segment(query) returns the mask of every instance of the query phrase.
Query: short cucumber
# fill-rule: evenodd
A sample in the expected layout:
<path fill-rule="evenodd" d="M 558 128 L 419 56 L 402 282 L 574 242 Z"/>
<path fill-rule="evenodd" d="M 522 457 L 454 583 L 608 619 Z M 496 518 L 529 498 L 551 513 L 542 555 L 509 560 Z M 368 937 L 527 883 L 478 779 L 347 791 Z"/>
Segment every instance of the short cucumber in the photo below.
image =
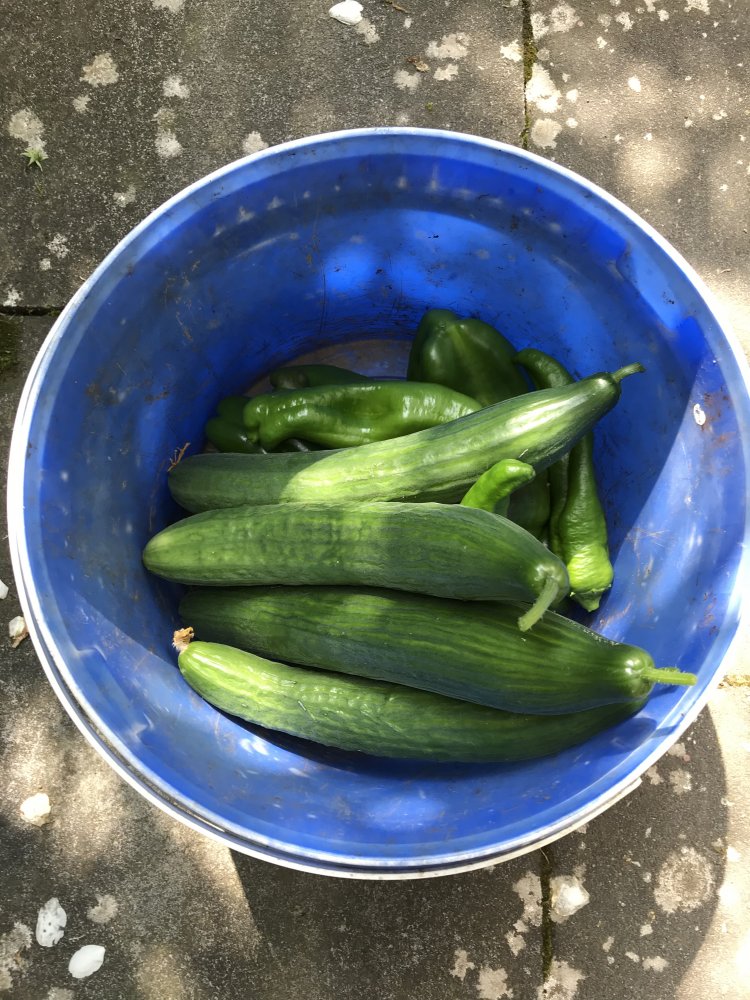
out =
<path fill-rule="evenodd" d="M 336 748 L 387 757 L 454 762 L 508 762 L 540 757 L 564 750 L 627 718 L 641 708 L 639 703 L 603 707 L 587 712 L 555 716 L 529 716 L 499 711 L 392 684 L 295 667 L 262 658 L 224 645 L 199 641 L 190 643 L 179 655 L 179 668 L 189 685 L 215 707 L 256 724 Z"/>
<path fill-rule="evenodd" d="M 692 684 L 696 678 L 674 669 L 657 670 L 649 654 L 637 647 L 613 642 L 553 612 L 548 612 L 528 634 L 517 628 L 520 606 L 511 604 L 455 601 L 390 591 L 322 586 L 200 589 L 187 593 L 180 605 L 180 616 L 204 640 L 222 642 L 263 655 L 309 666 L 393 682 L 500 709 L 531 714 L 558 714 L 646 698 L 655 683 Z"/>
<path fill-rule="evenodd" d="M 347 449 L 306 454 L 201 454 L 182 460 L 169 472 L 169 486 L 176 501 L 189 512 L 248 504 L 260 505 L 281 502 L 418 499 L 458 501 L 482 473 L 503 458 L 517 458 L 540 470 L 558 459 L 619 400 L 621 379 L 643 368 L 634 364 L 611 374 L 601 373 L 567 386 L 518 396 L 441 425 L 387 441 L 371 443 Z"/>
<path fill-rule="evenodd" d="M 490 512 L 457 505 L 368 502 L 357 504 L 306 503 L 226 508 L 194 515 L 167 527 L 148 542 L 142 558 L 149 571 L 179 583 L 217 586 L 282 584 L 287 585 L 313 584 L 374 586 L 467 600 L 512 600 L 536 603 L 534 621 L 570 591 L 565 566 L 540 542 L 513 522 Z"/>

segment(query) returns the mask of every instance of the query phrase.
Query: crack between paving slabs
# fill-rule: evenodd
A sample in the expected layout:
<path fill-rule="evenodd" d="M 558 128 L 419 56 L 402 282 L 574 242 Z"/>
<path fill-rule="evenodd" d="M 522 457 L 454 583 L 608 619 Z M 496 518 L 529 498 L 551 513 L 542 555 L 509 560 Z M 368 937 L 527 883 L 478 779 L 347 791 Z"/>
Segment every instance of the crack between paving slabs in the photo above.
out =
<path fill-rule="evenodd" d="M 520 138 L 520 142 L 523 149 L 528 150 L 531 124 L 529 107 L 526 95 L 526 87 L 532 76 L 534 65 L 537 59 L 537 47 L 534 37 L 531 16 L 531 0 L 521 0 L 522 17 L 523 85 L 523 109 L 524 125 Z"/>
<path fill-rule="evenodd" d="M 50 317 L 55 318 L 59 315 L 63 307 L 59 306 L 17 306 L 13 307 L 5 306 L 0 309 L 0 318 Z"/>
<path fill-rule="evenodd" d="M 551 915 L 551 877 L 553 869 L 554 860 L 552 852 L 549 846 L 540 850 L 540 873 L 542 914 L 541 929 L 542 985 L 546 984 L 551 974 L 552 961 L 554 956 L 554 927 Z"/>

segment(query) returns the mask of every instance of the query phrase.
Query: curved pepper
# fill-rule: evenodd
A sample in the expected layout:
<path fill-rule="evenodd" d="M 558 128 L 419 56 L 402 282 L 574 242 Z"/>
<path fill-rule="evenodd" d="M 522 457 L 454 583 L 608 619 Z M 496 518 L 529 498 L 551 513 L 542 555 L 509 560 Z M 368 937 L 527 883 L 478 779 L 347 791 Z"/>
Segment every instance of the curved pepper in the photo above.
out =
<path fill-rule="evenodd" d="M 508 518 L 541 540 L 547 531 L 550 513 L 550 497 L 548 471 L 543 469 L 531 480 L 519 489 L 509 498 Z"/>
<path fill-rule="evenodd" d="M 251 440 L 246 429 L 240 425 L 231 422 L 220 417 L 213 417 L 205 424 L 205 433 L 206 437 L 216 449 L 222 452 L 247 453 L 258 453 L 262 451 L 261 447 L 255 442 Z"/>
<path fill-rule="evenodd" d="M 273 387 L 279 389 L 297 389 L 323 385 L 339 385 L 358 384 L 372 381 L 369 377 L 347 369 L 332 365 L 317 364 L 287 366 L 277 369 L 270 374 L 269 379 Z"/>
<path fill-rule="evenodd" d="M 611 586 L 614 573 L 609 557 L 606 522 L 598 493 L 593 460 L 593 435 L 589 432 L 572 448 L 568 456 L 549 468 L 551 488 L 553 492 L 550 520 L 550 547 L 566 564 L 570 578 L 573 598 L 587 611 L 595 611 L 599 606 L 601 595 Z M 571 384 L 574 380 L 567 370 L 553 358 L 535 349 L 524 349 L 515 357 L 528 371 L 538 388 L 554 388 Z"/>
<path fill-rule="evenodd" d="M 248 400 L 246 396 L 230 396 L 220 401 L 217 407 L 217 416 L 213 417 L 206 423 L 204 431 L 208 441 L 221 452 L 257 453 L 262 450 L 258 444 L 251 440 L 242 422 L 242 413 Z"/>
<path fill-rule="evenodd" d="M 546 471 L 537 476 L 533 467 L 519 460 L 507 459 L 498 462 L 483 474 L 461 500 L 461 505 L 483 509 L 512 520 L 518 525 L 538 537 L 544 529 L 549 508 L 543 509 L 535 504 L 540 492 L 537 488 L 529 491 L 529 487 L 542 481 L 545 491 L 547 486 Z M 548 578 L 534 603 L 519 619 L 519 629 L 528 631 L 552 605 L 559 603 L 560 597 L 559 587 L 554 581 Z M 519 497 L 527 493 L 526 500 L 519 505 L 524 518 L 509 517 L 509 507 L 512 503 L 511 493 Z M 536 529 L 531 531 L 527 524 Z"/>
<path fill-rule="evenodd" d="M 407 379 L 437 383 L 467 394 L 485 406 L 528 392 L 528 386 L 522 373 L 513 361 L 515 349 L 504 336 L 488 324 L 476 319 L 460 317 L 452 311 L 432 308 L 426 312 L 418 326 L 409 356 Z"/>
<path fill-rule="evenodd" d="M 270 449 L 290 438 L 300 438 L 336 449 L 395 438 L 465 416 L 480 409 L 477 401 L 442 386 L 398 380 L 372 381 L 363 384 L 313 387 L 276 394 L 261 395 L 247 402 L 243 412 L 244 423 L 251 439 L 259 440 L 263 448 Z"/>
<path fill-rule="evenodd" d="M 507 516 L 510 494 L 532 480 L 536 474 L 534 468 L 526 463 L 512 459 L 505 459 L 496 463 L 480 477 L 461 500 L 461 505 L 486 510 L 496 514 Z"/>

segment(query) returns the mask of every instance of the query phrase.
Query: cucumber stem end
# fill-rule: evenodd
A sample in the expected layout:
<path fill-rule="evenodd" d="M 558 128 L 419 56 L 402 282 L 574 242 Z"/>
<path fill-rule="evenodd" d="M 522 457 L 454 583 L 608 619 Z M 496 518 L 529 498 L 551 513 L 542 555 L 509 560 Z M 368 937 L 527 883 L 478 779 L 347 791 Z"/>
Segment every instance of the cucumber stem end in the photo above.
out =
<path fill-rule="evenodd" d="M 636 363 L 622 367 L 611 374 L 611 378 L 618 384 L 625 378 L 636 373 L 642 373 L 646 370 L 642 364 L 637 363 Z"/>
<path fill-rule="evenodd" d="M 693 686 L 697 683 L 697 678 L 695 674 L 682 671 L 676 667 L 661 668 L 649 667 L 643 670 L 643 677 L 655 683 L 683 686 Z"/>

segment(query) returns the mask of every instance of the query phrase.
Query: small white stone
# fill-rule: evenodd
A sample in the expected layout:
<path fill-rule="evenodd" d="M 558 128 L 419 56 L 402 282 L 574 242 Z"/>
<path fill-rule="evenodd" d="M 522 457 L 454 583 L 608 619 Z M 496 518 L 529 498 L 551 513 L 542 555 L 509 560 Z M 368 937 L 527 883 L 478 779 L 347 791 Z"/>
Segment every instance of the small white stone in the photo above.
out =
<path fill-rule="evenodd" d="M 67 921 L 67 915 L 56 897 L 53 897 L 39 909 L 36 927 L 36 940 L 41 947 L 51 947 L 55 945 L 62 939 Z"/>
<path fill-rule="evenodd" d="M 574 876 L 557 876 L 551 879 L 551 918 L 554 923 L 562 923 L 584 906 L 588 904 L 590 899 L 589 893 L 583 886 L 579 879 Z"/>
<path fill-rule="evenodd" d="M 8 632 L 12 647 L 15 648 L 29 635 L 25 620 L 22 616 L 15 616 L 8 624 Z"/>
<path fill-rule="evenodd" d="M 693 407 L 693 415 L 695 422 L 698 426 L 703 426 L 706 421 L 706 414 L 698 402 Z"/>
<path fill-rule="evenodd" d="M 103 964 L 105 953 L 105 947 L 97 945 L 85 945 L 76 951 L 70 960 L 68 967 L 68 971 L 74 978 L 79 979 L 85 978 L 93 974 L 99 970 Z"/>
<path fill-rule="evenodd" d="M 355 0 L 342 0 L 342 2 L 336 4 L 329 9 L 329 15 L 341 23 L 350 26 L 357 25 L 362 19 L 362 15 L 363 5 Z"/>
<path fill-rule="evenodd" d="M 641 92 L 642 88 L 640 80 L 637 76 L 633 76 L 628 79 L 628 87 L 633 91 L 637 93 Z"/>
<path fill-rule="evenodd" d="M 23 801 L 20 807 L 20 812 L 22 819 L 26 822 L 37 826 L 41 826 L 48 822 L 51 809 L 49 797 L 45 792 L 38 792 Z"/>
<path fill-rule="evenodd" d="M 0 599 L 3 600 L 7 598 L 9 592 L 9 588 L 5 583 L 0 580 Z"/>

